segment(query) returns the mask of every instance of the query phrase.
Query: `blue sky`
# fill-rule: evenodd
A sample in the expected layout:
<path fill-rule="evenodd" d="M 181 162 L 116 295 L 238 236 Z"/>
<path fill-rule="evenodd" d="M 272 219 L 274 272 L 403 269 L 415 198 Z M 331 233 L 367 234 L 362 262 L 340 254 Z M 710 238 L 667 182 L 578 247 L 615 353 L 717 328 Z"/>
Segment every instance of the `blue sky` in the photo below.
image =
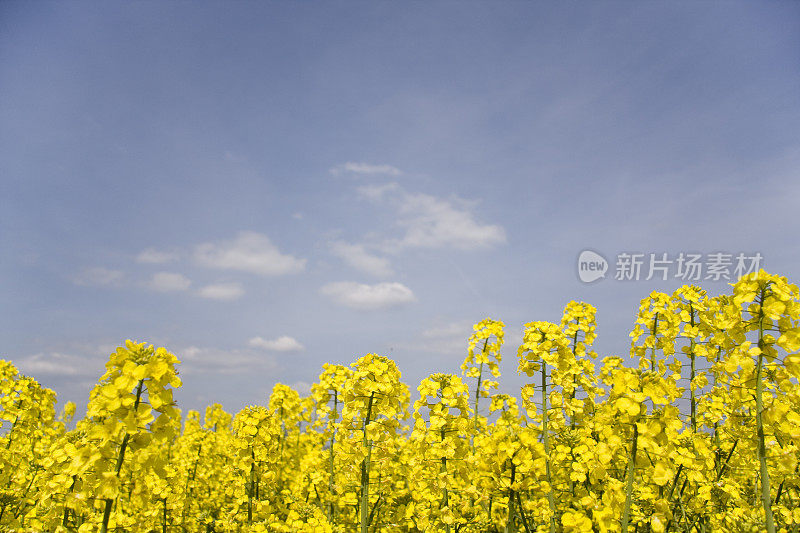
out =
<path fill-rule="evenodd" d="M 490 315 L 509 326 L 501 386 L 512 393 L 518 384 L 515 353 L 524 322 L 557 319 L 568 300 L 584 300 L 598 307 L 598 352 L 625 355 L 638 301 L 653 290 L 671 291 L 684 282 L 671 269 L 667 279 L 614 280 L 615 264 L 619 253 L 677 254 L 761 254 L 765 269 L 800 280 L 797 204 L 800 187 L 800 5 L 793 2 L 552 3 L 502 2 L 366 3 L 4 2 L 0 3 L 0 299 L 0 355 L 82 406 L 110 351 L 128 338 L 166 346 L 182 359 L 183 389 L 177 396 L 182 407 L 198 409 L 219 400 L 230 410 L 261 402 L 276 381 L 307 389 L 325 362 L 349 363 L 369 351 L 394 357 L 412 391 L 430 371 L 458 371 L 472 324 Z M 588 248 L 609 262 L 606 278 L 585 284 L 577 277 L 577 255 Z M 726 280 L 703 279 L 698 283 L 713 294 L 728 290 Z"/>

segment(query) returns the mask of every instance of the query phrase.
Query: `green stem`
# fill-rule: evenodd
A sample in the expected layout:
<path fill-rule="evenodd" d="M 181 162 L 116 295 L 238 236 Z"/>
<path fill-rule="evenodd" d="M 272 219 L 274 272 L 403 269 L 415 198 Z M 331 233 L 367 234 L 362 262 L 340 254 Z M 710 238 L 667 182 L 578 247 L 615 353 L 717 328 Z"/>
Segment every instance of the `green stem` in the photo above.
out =
<path fill-rule="evenodd" d="M 373 391 L 370 395 L 368 403 L 367 412 L 363 425 L 363 444 L 366 451 L 366 457 L 362 460 L 361 467 L 361 494 L 360 517 L 360 529 L 361 533 L 368 533 L 369 519 L 369 470 L 371 455 L 371 444 L 367 436 L 367 427 L 370 421 L 375 392 Z"/>
<path fill-rule="evenodd" d="M 193 472 L 187 473 L 187 478 L 185 490 L 186 498 L 183 506 L 183 510 L 181 516 L 181 524 L 185 524 L 186 522 L 187 507 L 191 505 L 194 486 L 189 484 L 194 481 L 196 477 L 197 468 L 200 461 L 202 449 L 202 443 L 198 445 L 197 458 L 194 463 L 192 471 Z"/>
<path fill-rule="evenodd" d="M 449 498 L 447 486 L 445 477 L 445 481 L 442 491 L 443 489 L 442 499 L 441 503 L 440 508 L 444 508 L 448 507 L 449 503 Z M 446 477 L 447 469 L 447 459 L 443 456 L 441 459 L 441 472 Z M 441 429 L 440 436 L 442 443 L 445 439 L 445 430 Z M 450 524 L 445 524 L 446 533 L 450 533 Z"/>
<path fill-rule="evenodd" d="M 480 388 L 482 381 L 482 376 L 484 364 L 482 361 L 479 368 L 479 373 L 475 393 L 475 404 L 474 408 L 472 445 L 473 453 L 474 451 L 474 436 L 478 434 L 479 420 L 479 410 Z M 482 353 L 485 353 L 488 342 L 488 337 L 484 343 Z"/>
<path fill-rule="evenodd" d="M 532 533 L 532 531 L 528 521 L 524 510 L 519 492 L 516 492 L 516 498 L 520 514 L 523 524 L 526 533 Z"/>
<path fill-rule="evenodd" d="M 691 424 L 693 433 L 697 433 L 696 410 L 696 395 L 694 385 L 694 380 L 696 375 L 695 360 L 695 354 L 694 352 L 695 340 L 693 335 L 690 339 L 690 348 L 689 353 L 691 366 L 690 385 L 690 394 Z M 692 305 L 690 303 L 690 324 L 693 329 L 695 326 L 695 312 Z"/>
<path fill-rule="evenodd" d="M 721 460 L 722 458 L 722 452 L 718 426 L 719 426 L 718 421 L 715 421 L 713 425 L 713 437 L 715 445 L 715 470 L 717 474 L 717 479 L 719 479 L 720 473 L 722 466 Z M 717 350 L 717 353 L 715 357 L 715 367 L 719 363 L 722 351 L 721 345 Z M 716 387 L 719 382 L 719 377 L 716 371 L 714 373 L 714 386 Z M 716 501 L 714 505 L 716 509 Z"/>
<path fill-rule="evenodd" d="M 252 505 L 255 488 L 255 460 L 254 451 L 251 446 L 251 464 L 249 484 L 248 497 L 248 524 L 252 524 Z"/>
<path fill-rule="evenodd" d="M 383 494 L 379 494 L 378 497 L 369 514 L 369 518 L 368 523 L 371 524 L 373 523 L 376 512 L 383 498 Z M 373 532 L 378 531 L 377 525 L 373 530 Z M 379 478 L 379 484 L 380 482 L 380 476 Z"/>
<path fill-rule="evenodd" d="M 630 513 L 634 478 L 638 439 L 638 427 L 635 419 L 633 422 L 633 437 L 630 455 L 627 468 L 626 479 L 626 500 L 622 519 L 621 528 L 622 533 L 627 533 L 630 520 Z"/>
<path fill-rule="evenodd" d="M 62 523 L 62 527 L 66 528 L 68 526 L 69 508 L 66 501 L 67 499 L 65 496 L 64 510 Z M 77 477 L 77 475 L 72 475 L 72 483 L 70 486 L 68 494 L 72 493 L 74 489 Z"/>
<path fill-rule="evenodd" d="M 514 511 L 515 492 L 513 489 L 513 485 L 515 478 L 516 469 L 513 459 L 510 459 L 511 465 L 510 483 L 508 491 L 508 503 L 507 518 L 505 530 L 505 533 L 516 533 L 516 519 Z"/>
<path fill-rule="evenodd" d="M 576 396 L 577 375 L 573 375 L 573 387 L 567 403 L 569 411 L 570 421 L 570 428 L 574 431 L 576 427 L 576 423 L 572 406 L 572 402 Z M 576 330 L 573 336 L 572 343 L 572 354 L 577 362 L 576 350 L 577 344 L 577 338 L 578 332 Z M 573 498 L 575 497 L 575 486 L 572 478 L 570 475 L 569 482 L 569 491 Z M 571 458 L 571 462 L 574 462 L 574 454 Z"/>
<path fill-rule="evenodd" d="M 549 487 L 548 494 L 548 502 L 550 510 L 550 522 L 549 529 L 550 533 L 554 533 L 556 528 L 556 511 L 553 493 L 550 463 L 550 451 L 549 442 L 548 419 L 547 394 L 547 366 L 544 360 L 542 360 L 542 424 L 543 440 L 545 455 L 546 479 Z"/>
<path fill-rule="evenodd" d="M 679 465 L 675 476 L 671 484 L 669 492 L 667 497 L 667 501 L 671 501 L 681 473 L 684 465 Z M 670 531 L 670 526 L 672 523 L 672 519 L 669 519 L 665 528 L 665 531 Z M 674 501 L 672 505 L 673 509 L 678 505 Z M 679 498 L 681 495 L 679 492 Z"/>
<path fill-rule="evenodd" d="M 572 413 L 572 400 L 574 400 L 576 396 L 577 380 L 577 374 L 573 376 L 573 387 L 571 392 L 569 396 L 569 400 L 568 404 L 570 409 L 570 427 L 574 430 L 576 426 L 576 422 L 574 417 L 574 413 Z M 578 331 L 576 330 L 573 336 L 572 343 L 572 354 L 577 362 L 577 357 L 576 353 L 577 343 Z"/>
<path fill-rule="evenodd" d="M 126 449 L 131 435 L 126 431 L 120 449 L 117 460 L 115 471 L 117 477 L 119 477 L 124 460 Z M 102 523 L 100 533 L 107 533 L 113 502 L 113 499 L 106 499 Z M 133 407 L 133 412 L 137 412 L 143 390 L 143 384 L 144 380 L 139 380 L 139 381 L 136 391 L 136 398 Z"/>
<path fill-rule="evenodd" d="M 336 420 L 338 417 L 338 391 L 334 389 L 334 399 L 333 420 L 331 426 L 331 437 L 329 451 L 329 463 L 330 467 L 329 484 L 329 492 L 332 500 L 329 504 L 328 513 L 328 520 L 333 523 L 335 516 L 335 502 L 333 501 L 335 476 L 334 469 L 334 448 L 336 433 Z"/>
<path fill-rule="evenodd" d="M 733 454 L 738 444 L 738 439 L 736 439 L 733 444 L 724 462 L 721 466 L 719 471 L 717 475 L 717 481 L 719 481 L 724 473 Z"/>
<path fill-rule="evenodd" d="M 657 340 L 657 336 L 658 320 L 659 314 L 655 313 L 654 317 L 654 321 L 652 331 L 651 331 L 654 339 L 651 354 L 651 368 L 655 373 L 656 369 L 656 360 L 655 356 Z"/>
<path fill-rule="evenodd" d="M 27 495 L 34 482 L 38 472 L 38 469 L 32 473 L 31 478 L 20 499 L 20 502 L 18 507 L 14 514 L 14 519 L 20 516 L 26 507 Z"/>
<path fill-rule="evenodd" d="M 763 287 L 760 294 L 758 322 L 759 331 L 758 346 L 760 350 L 758 356 L 756 372 L 756 418 L 758 445 L 758 455 L 761 490 L 761 498 L 765 514 L 765 527 L 768 533 L 775 533 L 775 526 L 771 506 L 772 500 L 770 494 L 770 482 L 766 459 L 765 438 L 763 424 L 763 386 L 762 375 L 764 352 L 766 345 L 764 338 L 764 317 L 763 306 L 765 298 L 766 287 Z"/>

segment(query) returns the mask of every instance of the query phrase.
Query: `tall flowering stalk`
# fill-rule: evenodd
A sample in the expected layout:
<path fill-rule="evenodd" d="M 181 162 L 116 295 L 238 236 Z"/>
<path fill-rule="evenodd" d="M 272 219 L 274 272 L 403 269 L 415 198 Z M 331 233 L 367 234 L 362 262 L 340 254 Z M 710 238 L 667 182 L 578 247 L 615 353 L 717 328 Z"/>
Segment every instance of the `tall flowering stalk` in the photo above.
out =
<path fill-rule="evenodd" d="M 279 468 L 282 437 L 280 422 L 268 409 L 262 406 L 248 406 L 241 410 L 235 417 L 233 421 L 233 429 L 237 438 L 236 443 L 238 450 L 239 467 L 245 480 L 245 491 L 247 499 L 246 512 L 246 518 L 248 525 L 260 516 L 260 502 L 262 494 L 276 492 L 275 469 Z M 268 487 L 262 486 L 262 480 L 268 483 Z"/>
<path fill-rule="evenodd" d="M 112 520 L 112 508 L 122 492 L 122 473 L 127 461 L 133 461 L 151 468 L 161 468 L 167 459 L 162 452 L 162 447 L 175 436 L 180 413 L 174 405 L 173 388 L 182 386 L 175 367 L 179 360 L 164 348 L 156 349 L 145 343 L 135 343 L 129 340 L 111 355 L 104 374 L 91 393 L 86 415 L 87 419 L 86 442 L 89 453 L 82 455 L 77 472 L 84 474 L 83 487 L 104 500 L 100 532 L 106 533 Z M 135 522 L 135 517 L 122 515 L 118 527 Z M 132 481 L 132 473 L 127 481 Z"/>
<path fill-rule="evenodd" d="M 414 521 L 417 527 L 427 530 L 442 530 L 449 533 L 454 525 L 461 527 L 470 520 L 471 508 L 462 495 L 469 481 L 469 474 L 466 462 L 469 452 L 470 420 L 469 389 L 457 375 L 436 373 L 423 380 L 418 389 L 420 397 L 413 405 L 414 430 L 410 438 L 417 459 L 413 465 L 414 478 L 411 482 L 415 502 Z"/>
<path fill-rule="evenodd" d="M 392 448 L 393 438 L 399 428 L 401 420 L 406 418 L 409 399 L 408 388 L 400 382 L 400 373 L 393 361 L 385 357 L 374 354 L 367 354 L 352 365 L 353 372 L 346 384 L 342 417 L 342 425 L 356 461 L 359 465 L 358 476 L 359 481 L 358 520 L 360 533 L 368 533 L 369 527 L 375 520 L 382 494 L 373 502 L 370 495 L 371 483 L 370 476 L 374 461 L 382 462 L 390 459 L 395 452 Z"/>
<path fill-rule="evenodd" d="M 27 512 L 32 502 L 36 484 L 42 482 L 42 471 L 51 461 L 50 456 L 53 446 L 62 440 L 65 431 L 64 424 L 55 417 L 56 396 L 53 391 L 42 386 L 32 378 L 19 374 L 16 368 L 10 363 L 0 360 L 0 427 L 5 430 L 0 437 L 0 525 L 9 528 L 24 526 Z M 68 482 L 66 478 L 60 481 Z"/>
<path fill-rule="evenodd" d="M 552 372 L 564 371 L 571 372 L 572 356 L 569 347 L 569 342 L 559 325 L 547 322 L 533 322 L 525 325 L 523 341 L 518 350 L 519 363 L 518 371 L 532 377 L 539 371 L 541 375 L 540 397 L 541 401 L 541 431 L 545 457 L 546 480 L 549 487 L 547 498 L 550 511 L 549 526 L 551 533 L 555 531 L 558 518 L 553 489 L 553 467 L 551 459 L 550 430 L 551 413 L 548 404 L 548 382 L 550 378 L 548 374 L 549 366 Z M 535 413 L 535 400 L 536 384 L 530 383 L 522 387 L 523 404 L 530 413 Z"/>
<path fill-rule="evenodd" d="M 340 411 L 344 398 L 344 392 L 347 382 L 352 378 L 352 369 L 342 365 L 332 365 L 325 363 L 319 381 L 312 386 L 311 390 L 318 416 L 316 427 L 321 427 L 324 441 L 328 448 L 328 453 L 327 516 L 329 521 L 335 521 L 337 510 L 337 490 L 335 463 L 338 425 L 340 421 Z"/>
<path fill-rule="evenodd" d="M 468 342 L 468 354 L 461 366 L 462 375 L 467 378 L 476 378 L 476 383 L 474 391 L 473 417 L 473 438 L 480 430 L 480 421 L 479 408 L 480 398 L 488 397 L 491 389 L 497 388 L 497 380 L 484 378 L 484 370 L 487 366 L 493 378 L 500 377 L 499 362 L 503 359 L 500 350 L 504 341 L 504 323 L 487 318 L 473 326 L 474 331 Z"/>
<path fill-rule="evenodd" d="M 797 377 L 798 371 L 796 351 L 800 348 L 800 328 L 797 323 L 800 318 L 800 297 L 797 286 L 789 283 L 786 278 L 769 274 L 762 270 L 744 277 L 734 285 L 731 314 L 731 334 L 739 343 L 728 359 L 744 369 L 746 384 L 754 383 L 757 461 L 759 466 L 760 496 L 764 514 L 764 526 L 768 533 L 776 532 L 772 506 L 773 500 L 767 453 L 767 439 L 765 428 L 766 411 L 775 407 L 788 383 L 787 378 L 780 375 L 780 356 L 778 348 L 788 352 L 784 360 L 785 368 Z M 748 338 L 748 334 L 755 335 L 755 344 Z"/>

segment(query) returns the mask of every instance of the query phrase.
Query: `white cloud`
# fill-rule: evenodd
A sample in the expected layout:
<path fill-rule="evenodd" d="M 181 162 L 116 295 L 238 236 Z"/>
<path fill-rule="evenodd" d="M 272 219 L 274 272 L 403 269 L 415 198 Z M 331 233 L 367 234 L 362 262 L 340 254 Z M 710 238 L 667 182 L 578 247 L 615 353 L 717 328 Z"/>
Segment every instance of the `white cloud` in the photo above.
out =
<path fill-rule="evenodd" d="M 395 182 L 390 182 L 383 184 L 373 184 L 361 186 L 355 189 L 360 197 L 373 201 L 379 201 L 394 193 L 404 194 L 403 193 L 399 185 Z"/>
<path fill-rule="evenodd" d="M 458 337 L 463 339 L 465 346 L 469 337 L 473 332 L 473 326 L 467 322 L 452 322 L 447 324 L 427 329 L 422 332 L 421 337 L 428 339 L 437 339 Z"/>
<path fill-rule="evenodd" d="M 15 362 L 15 366 L 24 374 L 33 377 L 48 375 L 67 376 L 101 375 L 103 371 L 102 363 L 95 361 L 90 358 L 55 352 L 36 354 Z"/>
<path fill-rule="evenodd" d="M 378 174 L 394 176 L 398 176 L 403 173 L 397 168 L 390 165 L 383 164 L 377 165 L 361 162 L 346 162 L 330 169 L 330 173 L 334 175 L 339 175 L 343 173 L 348 173 L 366 175 L 373 175 Z"/>
<path fill-rule="evenodd" d="M 78 285 L 91 286 L 119 286 L 124 278 L 123 272 L 102 267 L 88 268 L 78 275 L 73 281 Z"/>
<path fill-rule="evenodd" d="M 299 272 L 305 268 L 306 260 L 296 258 L 291 255 L 281 253 L 266 235 L 253 232 L 242 232 L 233 240 L 214 243 L 205 243 L 196 247 L 194 257 L 199 264 L 211 268 L 243 271 L 268 276 L 288 274 Z"/>
<path fill-rule="evenodd" d="M 453 322 L 430 328 L 421 332 L 422 342 L 414 345 L 415 349 L 445 354 L 453 354 L 466 355 L 469 337 L 473 332 L 472 324 L 465 322 Z"/>
<path fill-rule="evenodd" d="M 190 374 L 201 373 L 207 373 L 216 375 L 223 374 L 232 374 L 250 372 L 257 370 L 268 370 L 276 368 L 275 358 L 264 353 L 259 354 L 237 350 L 224 350 L 213 348 L 204 348 L 193 346 L 173 351 L 181 361 L 181 372 Z"/>
<path fill-rule="evenodd" d="M 341 241 L 332 241 L 330 245 L 332 253 L 344 260 L 347 264 L 360 271 L 378 277 L 387 277 L 393 275 L 393 271 L 389 260 L 385 258 L 374 255 L 368 252 L 363 245 L 357 244 L 352 244 Z"/>
<path fill-rule="evenodd" d="M 467 354 L 469 338 L 474 332 L 473 323 L 465 320 L 448 322 L 441 322 L 423 331 L 410 342 L 399 344 L 401 348 L 411 351 L 435 353 L 454 357 L 459 363 Z M 506 326 L 505 331 L 504 344 L 501 352 L 507 357 L 515 358 L 517 347 L 522 343 L 522 329 Z"/>
<path fill-rule="evenodd" d="M 240 283 L 233 282 L 208 285 L 203 287 L 198 290 L 197 294 L 204 298 L 219 300 L 233 300 L 237 299 L 243 295 L 244 291 Z"/>
<path fill-rule="evenodd" d="M 358 310 L 371 310 L 392 307 L 412 302 L 416 300 L 412 290 L 399 282 L 385 282 L 372 285 L 349 282 L 335 282 L 322 286 L 320 293 L 329 297 L 338 303 Z"/>
<path fill-rule="evenodd" d="M 255 337 L 249 340 L 248 344 L 252 347 L 261 348 L 271 351 L 280 352 L 295 352 L 304 350 L 304 346 L 295 339 L 289 336 L 282 336 L 272 340 L 268 340 L 261 337 Z"/>
<path fill-rule="evenodd" d="M 395 252 L 407 248 L 451 248 L 463 250 L 474 250 L 488 247 L 506 242 L 506 233 L 502 226 L 482 223 L 475 219 L 471 203 L 456 199 L 447 200 L 423 193 L 408 193 L 395 182 L 385 184 L 361 186 L 356 190 L 361 197 L 374 202 L 383 202 L 393 207 L 397 214 L 397 225 L 406 232 L 402 238 L 390 240 L 385 243 L 385 250 Z"/>
<path fill-rule="evenodd" d="M 158 272 L 152 276 L 151 280 L 147 284 L 150 289 L 162 292 L 184 291 L 188 289 L 191 284 L 191 281 L 183 275 L 178 273 L 164 272 Z"/>
<path fill-rule="evenodd" d="M 136 262 L 148 264 L 161 264 L 176 261 L 180 255 L 176 252 L 170 251 L 157 250 L 153 248 L 148 248 L 139 253 L 136 258 Z"/>
<path fill-rule="evenodd" d="M 482 224 L 477 221 L 469 210 L 457 207 L 450 202 L 424 194 L 406 194 L 402 200 L 399 209 L 400 217 L 398 224 L 406 229 L 405 235 L 397 244 L 401 247 L 421 247 L 432 248 L 449 247 L 466 250 L 482 248 L 506 242 L 505 232 L 502 226 Z"/>

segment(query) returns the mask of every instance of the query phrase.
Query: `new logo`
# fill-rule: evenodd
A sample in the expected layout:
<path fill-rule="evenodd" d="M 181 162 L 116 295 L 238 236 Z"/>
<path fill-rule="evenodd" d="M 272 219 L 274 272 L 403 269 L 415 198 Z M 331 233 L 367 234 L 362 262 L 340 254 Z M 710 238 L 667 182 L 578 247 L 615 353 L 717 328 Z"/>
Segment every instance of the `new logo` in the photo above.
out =
<path fill-rule="evenodd" d="M 608 269 L 608 263 L 605 258 L 597 253 L 590 250 L 583 250 L 578 257 L 578 275 L 580 280 L 585 283 L 590 283 L 604 277 Z"/>

